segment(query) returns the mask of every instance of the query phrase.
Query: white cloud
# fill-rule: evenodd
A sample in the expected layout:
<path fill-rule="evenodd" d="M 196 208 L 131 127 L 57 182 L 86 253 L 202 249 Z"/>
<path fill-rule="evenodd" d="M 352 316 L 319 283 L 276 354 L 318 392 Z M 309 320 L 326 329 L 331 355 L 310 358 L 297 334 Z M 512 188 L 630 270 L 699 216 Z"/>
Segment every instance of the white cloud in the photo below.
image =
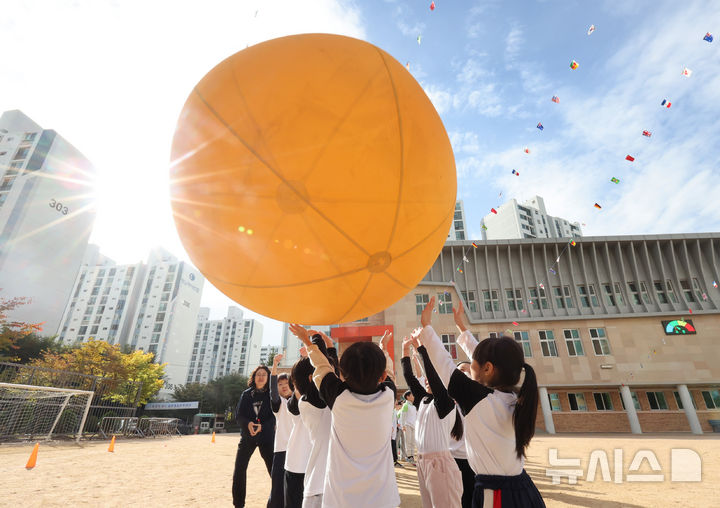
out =
<path fill-rule="evenodd" d="M 514 26 L 510 31 L 506 37 L 505 58 L 507 68 L 511 68 L 517 58 L 520 48 L 524 41 L 522 31 L 518 26 Z"/>
<path fill-rule="evenodd" d="M 453 94 L 449 89 L 441 87 L 437 85 L 427 84 L 422 84 L 423 88 L 435 107 L 439 114 L 447 113 L 453 106 Z"/>

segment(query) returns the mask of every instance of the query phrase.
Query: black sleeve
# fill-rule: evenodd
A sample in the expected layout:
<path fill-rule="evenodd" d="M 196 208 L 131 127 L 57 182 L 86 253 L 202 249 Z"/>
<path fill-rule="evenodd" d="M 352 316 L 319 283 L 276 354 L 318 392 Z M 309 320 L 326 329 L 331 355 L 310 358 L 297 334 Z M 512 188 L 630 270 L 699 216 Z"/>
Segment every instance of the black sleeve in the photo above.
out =
<path fill-rule="evenodd" d="M 388 376 L 384 382 L 379 386 L 384 387 L 386 387 L 392 390 L 394 395 L 394 400 L 397 400 L 397 389 L 395 384 L 393 380 Z M 393 405 L 393 409 L 394 411 L 394 407 Z"/>
<path fill-rule="evenodd" d="M 247 429 L 248 424 L 250 420 L 248 416 L 252 405 L 250 392 L 245 391 L 242 395 L 239 403 L 237 409 L 236 418 L 236 422 L 240 425 L 243 430 Z"/>
<path fill-rule="evenodd" d="M 334 373 L 330 372 L 322 379 L 319 391 L 320 397 L 331 410 L 335 401 L 335 400 L 347 387 Z"/>
<path fill-rule="evenodd" d="M 331 347 L 327 349 L 327 354 L 326 356 L 330 358 L 334 358 L 336 362 L 339 361 L 339 360 L 336 347 Z"/>
<path fill-rule="evenodd" d="M 418 351 L 422 357 L 426 376 L 433 395 L 434 402 L 440 419 L 445 418 L 455 407 L 455 402 L 449 395 L 434 367 L 424 346 L 419 346 Z"/>
<path fill-rule="evenodd" d="M 483 399 L 489 394 L 493 392 L 493 390 L 467 377 L 462 371 L 455 369 L 450 378 L 448 385 L 448 393 L 457 403 L 462 411 L 463 415 L 467 415 L 477 403 Z"/>
<path fill-rule="evenodd" d="M 406 356 L 401 359 L 403 374 L 406 381 L 414 398 L 413 404 L 418 410 L 421 402 L 428 394 L 414 375 L 412 369 L 410 357 Z"/>
<path fill-rule="evenodd" d="M 279 411 L 281 402 L 280 397 L 278 391 L 277 379 L 277 375 L 271 375 L 270 380 L 270 385 L 269 389 L 270 397 L 270 405 L 273 412 L 276 413 Z"/>
<path fill-rule="evenodd" d="M 298 404 L 299 402 L 294 393 L 288 401 L 288 411 L 292 414 L 296 416 L 300 414 L 299 410 L 299 406 Z"/>

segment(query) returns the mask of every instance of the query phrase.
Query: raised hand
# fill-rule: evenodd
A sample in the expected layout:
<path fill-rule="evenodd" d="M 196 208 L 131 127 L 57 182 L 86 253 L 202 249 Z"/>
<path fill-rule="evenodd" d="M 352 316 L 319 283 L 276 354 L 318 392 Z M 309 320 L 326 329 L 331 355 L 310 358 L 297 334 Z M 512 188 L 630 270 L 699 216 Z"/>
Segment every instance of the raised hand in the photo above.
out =
<path fill-rule="evenodd" d="M 410 348 L 413 343 L 412 339 L 407 336 L 403 338 L 402 345 L 402 349 L 403 357 L 409 357 L 410 353 Z"/>
<path fill-rule="evenodd" d="M 307 349 L 305 346 L 303 346 L 299 349 L 299 353 L 301 357 L 301 358 L 305 358 L 308 356 Z"/>
<path fill-rule="evenodd" d="M 420 336 L 422 332 L 422 327 L 417 327 L 419 328 L 414 329 L 410 336 L 412 343 L 416 348 L 423 344 L 421 342 L 420 340 Z"/>
<path fill-rule="evenodd" d="M 282 353 L 278 353 L 280 354 L 276 354 L 273 359 L 273 365 L 276 366 L 281 362 L 284 356 Z"/>
<path fill-rule="evenodd" d="M 432 317 L 432 313 L 434 308 L 435 302 L 435 297 L 431 297 L 429 301 L 423 310 L 421 314 L 421 324 L 423 327 L 427 326 L 431 324 Z"/>
<path fill-rule="evenodd" d="M 457 326 L 461 333 L 467 330 L 467 328 L 464 323 L 464 307 L 461 302 L 458 307 L 453 307 L 454 320 Z"/>
<path fill-rule="evenodd" d="M 387 351 L 387 345 L 392 337 L 392 333 L 387 330 L 386 330 L 384 334 L 379 343 L 379 345 L 383 351 Z"/>
<path fill-rule="evenodd" d="M 305 346 L 309 346 L 312 344 L 309 337 L 308 332 L 304 327 L 298 324 L 290 324 L 289 329 L 292 333 L 302 341 Z"/>
<path fill-rule="evenodd" d="M 334 344 L 333 340 L 324 333 L 325 332 L 313 330 L 308 330 L 308 334 L 309 334 L 311 338 L 313 335 L 318 334 L 322 337 L 325 344 L 327 348 L 331 348 L 335 347 Z"/>

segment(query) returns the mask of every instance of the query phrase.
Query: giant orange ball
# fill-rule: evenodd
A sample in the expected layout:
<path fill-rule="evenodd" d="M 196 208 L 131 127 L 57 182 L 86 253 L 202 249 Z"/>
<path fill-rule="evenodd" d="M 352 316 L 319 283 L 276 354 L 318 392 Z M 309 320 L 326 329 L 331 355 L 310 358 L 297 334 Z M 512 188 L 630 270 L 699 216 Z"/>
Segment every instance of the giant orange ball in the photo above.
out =
<path fill-rule="evenodd" d="M 456 174 L 452 149 L 441 119 L 423 90 L 407 70 L 389 54 L 366 42 L 338 35 L 306 34 L 273 39 L 233 54 L 210 71 L 191 92 L 180 115 L 172 145 L 171 198 L 177 230 L 192 261 L 212 284 L 238 303 L 254 311 L 279 320 L 320 325 L 353 321 L 383 310 L 411 291 L 428 271 L 446 240 L 454 213 Z"/>

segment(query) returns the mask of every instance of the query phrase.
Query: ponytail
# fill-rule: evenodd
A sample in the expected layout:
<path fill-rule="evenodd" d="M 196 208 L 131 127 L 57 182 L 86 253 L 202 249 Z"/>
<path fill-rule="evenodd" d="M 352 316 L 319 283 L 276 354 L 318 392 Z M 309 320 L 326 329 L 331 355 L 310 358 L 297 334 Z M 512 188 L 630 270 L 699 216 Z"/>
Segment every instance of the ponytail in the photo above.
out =
<path fill-rule="evenodd" d="M 464 430 L 463 420 L 462 419 L 459 411 L 456 406 L 456 417 L 454 425 L 451 431 L 451 437 L 457 441 L 461 440 L 463 436 Z"/>
<path fill-rule="evenodd" d="M 536 421 L 539 397 L 536 375 L 533 368 L 528 363 L 523 363 L 525 374 L 524 380 L 519 392 L 517 401 L 513 415 L 513 423 L 515 432 L 517 457 L 521 458 L 525 456 L 525 450 L 534 434 Z"/>

